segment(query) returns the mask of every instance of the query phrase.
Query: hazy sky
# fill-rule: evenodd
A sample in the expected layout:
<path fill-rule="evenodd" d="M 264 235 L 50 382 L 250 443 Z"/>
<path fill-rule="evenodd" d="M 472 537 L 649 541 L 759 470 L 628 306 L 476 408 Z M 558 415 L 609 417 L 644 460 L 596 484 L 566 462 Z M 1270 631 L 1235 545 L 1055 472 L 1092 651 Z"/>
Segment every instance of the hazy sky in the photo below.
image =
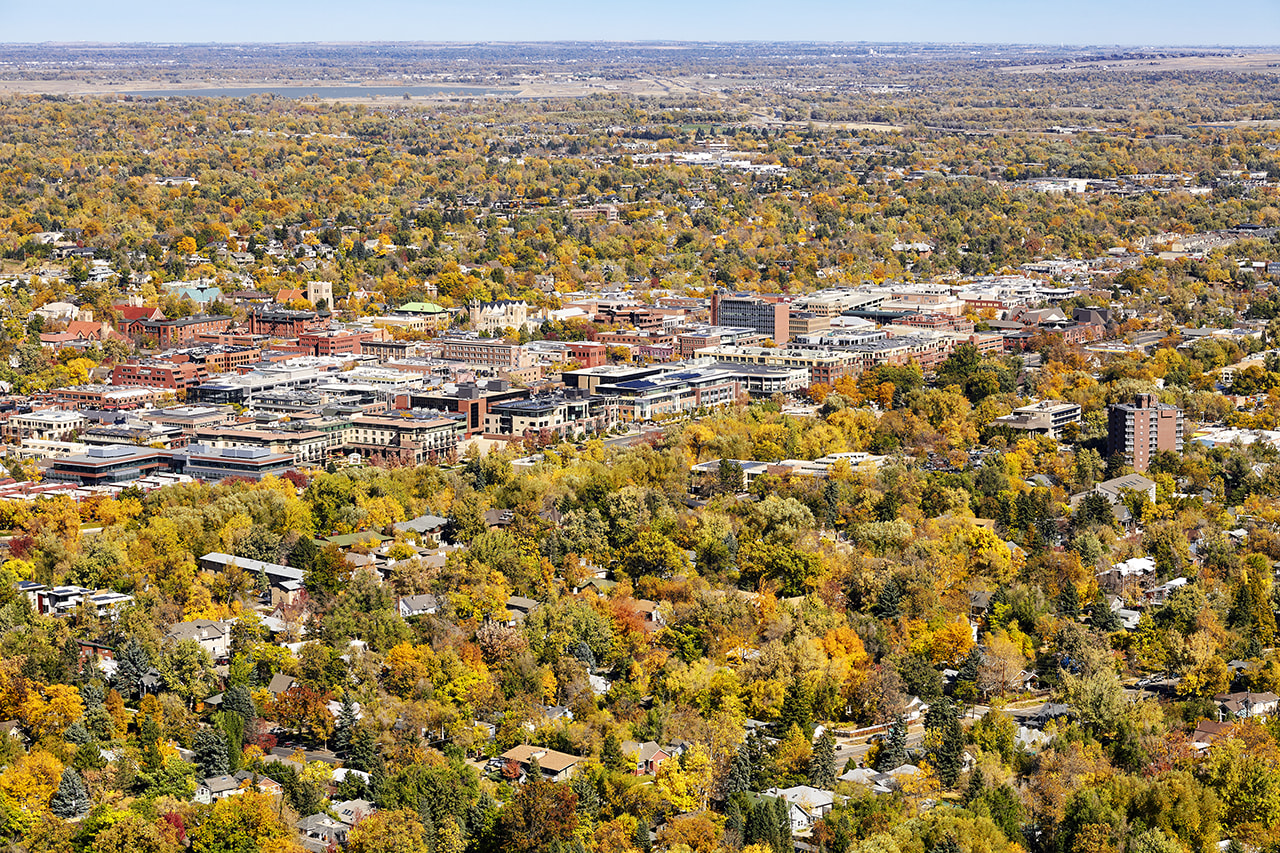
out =
<path fill-rule="evenodd" d="M 463 0 L 456 2 L 397 0 L 233 0 L 201 5 L 143 0 L 61 0 L 55 3 L 0 0 L 0 42 L 84 41 L 279 42 L 352 41 L 754 40 L 996 42 L 1107 45 L 1280 45 L 1280 0 L 1239 0 L 1229 3 L 1194 0 L 807 0 L 505 0 Z"/>

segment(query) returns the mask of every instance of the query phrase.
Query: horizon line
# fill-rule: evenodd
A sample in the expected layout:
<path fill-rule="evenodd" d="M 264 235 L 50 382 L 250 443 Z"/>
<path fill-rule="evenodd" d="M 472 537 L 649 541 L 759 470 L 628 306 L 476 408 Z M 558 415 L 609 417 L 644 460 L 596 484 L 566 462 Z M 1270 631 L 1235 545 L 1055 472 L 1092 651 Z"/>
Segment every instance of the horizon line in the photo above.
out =
<path fill-rule="evenodd" d="M 515 40 L 478 39 L 421 40 L 357 40 L 351 41 L 324 39 L 293 41 L 191 41 L 169 40 L 137 41 L 44 40 L 40 41 L 0 41 L 0 48 L 60 46 L 71 47 L 108 46 L 119 47 L 197 47 L 255 45 L 302 46 L 423 45 L 463 46 L 476 45 L 549 45 L 582 44 L 635 45 L 764 45 L 773 44 L 796 45 L 875 45 L 897 46 L 906 45 L 976 47 L 1023 47 L 1067 49 L 1095 48 L 1208 49 L 1280 50 L 1280 44 L 1119 42 L 1103 43 L 1081 43 L 1018 41 L 942 41 L 779 39 L 586 39 L 582 38 Z"/>

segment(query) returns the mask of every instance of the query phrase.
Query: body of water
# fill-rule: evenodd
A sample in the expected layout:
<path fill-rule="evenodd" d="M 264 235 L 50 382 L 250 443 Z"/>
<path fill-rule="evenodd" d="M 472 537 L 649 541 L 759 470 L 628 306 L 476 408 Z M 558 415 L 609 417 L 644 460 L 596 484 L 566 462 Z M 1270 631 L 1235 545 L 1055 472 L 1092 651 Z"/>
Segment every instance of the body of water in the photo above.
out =
<path fill-rule="evenodd" d="M 280 86 L 265 85 L 233 88 L 180 89 L 168 90 L 123 91 L 118 94 L 141 98 L 204 98 L 227 97 L 236 98 L 270 94 L 286 98 L 301 98 L 315 96 L 322 98 L 353 98 L 379 96 L 387 98 L 401 98 L 407 93 L 412 96 L 460 95 L 479 96 L 494 94 L 514 94 L 517 90 L 460 85 L 392 86 Z"/>

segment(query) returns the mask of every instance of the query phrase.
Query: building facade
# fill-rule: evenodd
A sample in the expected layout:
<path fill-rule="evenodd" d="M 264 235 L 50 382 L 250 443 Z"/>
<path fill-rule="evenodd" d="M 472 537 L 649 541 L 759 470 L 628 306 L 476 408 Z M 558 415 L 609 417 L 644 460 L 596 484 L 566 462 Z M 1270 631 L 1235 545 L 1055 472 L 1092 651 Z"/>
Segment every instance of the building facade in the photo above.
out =
<path fill-rule="evenodd" d="M 1174 406 L 1160 403 L 1154 394 L 1138 394 L 1133 403 L 1114 404 L 1109 408 L 1108 429 L 1108 455 L 1122 454 L 1129 465 L 1137 472 L 1146 471 L 1153 456 L 1159 451 L 1181 451 L 1183 446 L 1183 418 L 1181 410 Z"/>

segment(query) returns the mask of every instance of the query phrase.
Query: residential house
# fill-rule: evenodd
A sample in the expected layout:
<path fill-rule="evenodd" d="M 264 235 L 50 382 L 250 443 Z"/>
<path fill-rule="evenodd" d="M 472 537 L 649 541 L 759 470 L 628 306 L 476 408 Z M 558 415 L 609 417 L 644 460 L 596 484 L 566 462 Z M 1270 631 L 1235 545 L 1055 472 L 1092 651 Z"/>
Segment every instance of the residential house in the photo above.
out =
<path fill-rule="evenodd" d="M 436 596 L 429 594 L 403 596 L 398 599 L 398 610 L 401 617 L 406 618 L 423 615 L 430 615 L 436 613 L 439 607 L 439 600 Z"/>
<path fill-rule="evenodd" d="M 502 754 L 501 758 L 508 762 L 515 761 L 526 773 L 532 761 L 536 761 L 541 769 L 543 777 L 551 781 L 563 781 L 571 778 L 582 758 L 546 748 L 525 744 L 515 747 Z"/>
<path fill-rule="evenodd" d="M 271 779 L 246 770 L 242 770 L 234 774 L 206 778 L 196 786 L 194 801 L 208 805 L 222 798 L 239 795 L 247 790 L 256 790 L 273 795 L 279 795 L 283 790 L 280 784 Z"/>
<path fill-rule="evenodd" d="M 314 853 L 324 853 L 345 845 L 350 827 L 344 823 L 324 813 L 317 813 L 300 819 L 296 825 L 301 837 L 302 847 Z"/>
<path fill-rule="evenodd" d="M 1214 697 L 1220 722 L 1235 718 L 1257 717 L 1265 721 L 1269 717 L 1275 714 L 1280 706 L 1280 697 L 1271 692 L 1255 693 L 1246 691 L 1229 694 L 1219 694 Z"/>
<path fill-rule="evenodd" d="M 788 803 L 792 829 L 793 833 L 807 833 L 815 823 L 829 813 L 834 806 L 835 798 L 833 793 L 806 785 L 800 785 L 783 789 L 774 787 L 762 792 L 764 796 L 780 798 Z"/>
<path fill-rule="evenodd" d="M 629 756 L 635 755 L 636 766 L 635 775 L 656 775 L 661 764 L 672 756 L 655 742 L 651 741 L 640 743 L 632 741 L 624 741 L 621 747 L 623 754 Z"/>
<path fill-rule="evenodd" d="M 192 640 L 208 652 L 216 662 L 228 658 L 230 652 L 231 623 L 204 619 L 197 619 L 172 625 L 165 638 L 176 643 Z"/>

